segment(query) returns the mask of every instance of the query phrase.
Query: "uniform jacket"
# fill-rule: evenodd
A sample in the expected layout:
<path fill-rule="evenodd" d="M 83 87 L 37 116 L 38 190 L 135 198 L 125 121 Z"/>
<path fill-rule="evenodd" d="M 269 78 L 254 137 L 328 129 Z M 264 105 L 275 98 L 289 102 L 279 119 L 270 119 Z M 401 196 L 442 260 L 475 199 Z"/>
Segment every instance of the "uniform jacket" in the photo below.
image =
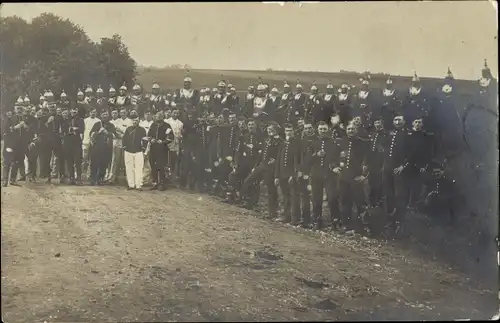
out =
<path fill-rule="evenodd" d="M 311 177 L 319 178 L 323 178 L 328 175 L 332 174 L 332 168 L 337 167 L 339 163 L 340 155 L 339 146 L 329 137 L 319 137 L 312 142 L 312 154 L 307 155 L 307 164 L 306 169 L 308 169 Z M 318 156 L 317 153 L 322 150 L 324 150 L 326 154 L 322 157 Z"/>
<path fill-rule="evenodd" d="M 363 174 L 362 167 L 366 161 L 366 154 L 369 146 L 369 142 L 363 140 L 356 136 L 350 137 L 346 136 L 339 141 L 339 146 L 341 150 L 346 156 L 342 158 L 343 164 L 341 168 L 340 179 L 344 181 L 351 181 L 355 177 Z"/>
<path fill-rule="evenodd" d="M 132 153 L 137 153 L 143 151 L 145 148 L 143 144 L 143 138 L 147 136 L 145 129 L 139 126 L 135 127 L 130 125 L 126 130 L 122 138 L 122 145 L 125 151 Z"/>
<path fill-rule="evenodd" d="M 288 140 L 284 140 L 281 144 L 278 155 L 276 159 L 275 172 L 275 178 L 281 179 L 282 178 L 296 177 L 298 171 L 299 171 L 301 155 L 301 150 L 300 139 L 291 138 Z"/>

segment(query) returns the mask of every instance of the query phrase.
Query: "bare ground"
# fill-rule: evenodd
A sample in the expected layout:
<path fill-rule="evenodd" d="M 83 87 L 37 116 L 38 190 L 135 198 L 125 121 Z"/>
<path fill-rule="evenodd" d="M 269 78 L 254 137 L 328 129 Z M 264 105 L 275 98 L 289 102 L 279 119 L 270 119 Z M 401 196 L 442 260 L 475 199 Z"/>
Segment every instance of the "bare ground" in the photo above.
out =
<path fill-rule="evenodd" d="M 340 320 L 454 319 L 459 318 L 490 319 L 498 308 L 497 294 L 490 290 L 481 288 L 477 282 L 455 271 L 424 259 L 412 253 L 374 240 L 336 235 L 324 235 L 271 223 L 241 209 L 225 205 L 205 195 L 191 194 L 177 190 L 162 192 L 137 192 L 118 187 L 76 187 L 27 184 L 23 188 L 13 187 L 2 189 L 2 314 L 4 322 L 145 321 Z"/>

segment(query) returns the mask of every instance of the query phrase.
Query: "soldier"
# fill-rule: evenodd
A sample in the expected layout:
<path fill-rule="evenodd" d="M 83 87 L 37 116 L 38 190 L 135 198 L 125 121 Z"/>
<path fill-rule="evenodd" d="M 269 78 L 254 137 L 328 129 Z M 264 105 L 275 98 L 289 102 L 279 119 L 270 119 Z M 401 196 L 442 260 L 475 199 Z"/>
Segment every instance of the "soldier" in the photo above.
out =
<path fill-rule="evenodd" d="M 274 117 L 278 124 L 283 124 L 287 121 L 289 110 L 293 101 L 293 94 L 291 93 L 291 89 L 289 84 L 285 81 L 284 85 L 283 94 L 280 96 L 279 100 L 278 105 L 275 111 L 275 117 Z"/>
<path fill-rule="evenodd" d="M 218 115 L 223 112 L 222 111 L 225 106 L 226 108 L 227 97 L 226 88 L 226 84 L 224 81 L 220 81 L 217 88 L 213 92 L 211 108 L 210 112 L 215 114 Z"/>
<path fill-rule="evenodd" d="M 285 124 L 285 139 L 281 145 L 276 162 L 275 173 L 275 185 L 280 187 L 283 198 L 284 210 L 279 222 L 290 223 L 295 226 L 298 225 L 301 218 L 297 176 L 299 171 L 301 151 L 300 140 L 294 138 L 294 127 L 290 124 Z"/>
<path fill-rule="evenodd" d="M 210 122 L 207 116 L 199 118 L 195 128 L 196 129 L 197 139 L 194 146 L 194 158 L 195 162 L 196 174 L 196 185 L 200 192 L 205 192 L 210 176 L 211 166 L 209 163 L 209 154 L 210 132 Z"/>
<path fill-rule="evenodd" d="M 177 179 L 180 175 L 179 171 L 180 151 L 180 147 L 182 139 L 183 126 L 183 122 L 179 119 L 180 117 L 180 111 L 177 109 L 173 109 L 171 118 L 166 122 L 172 127 L 174 139 L 168 146 L 169 150 L 170 150 L 168 164 L 171 171 Z M 190 111 L 191 113 L 194 111 Z"/>
<path fill-rule="evenodd" d="M 234 159 L 234 165 L 233 170 L 229 176 L 228 183 L 229 188 L 226 201 L 231 203 L 235 201 L 236 195 L 239 195 L 242 184 L 245 179 L 250 173 L 252 169 L 256 164 L 259 155 L 258 151 L 261 149 L 262 143 L 262 137 L 257 127 L 256 121 L 253 119 L 249 119 L 246 127 L 246 131 L 240 131 L 237 145 L 235 150 Z M 256 188 L 251 190 L 248 197 L 251 201 L 249 203 L 254 206 L 257 202 L 260 188 L 257 184 Z"/>
<path fill-rule="evenodd" d="M 122 138 L 122 142 L 124 151 L 124 157 L 127 181 L 129 190 L 136 189 L 142 191 L 144 158 L 143 151 L 145 147 L 143 145 L 143 138 L 147 137 L 146 130 L 139 125 L 139 118 L 136 112 L 133 109 L 130 114 L 132 125 L 127 128 Z"/>
<path fill-rule="evenodd" d="M 198 112 L 197 110 L 195 114 L 202 115 L 208 114 L 210 110 L 211 96 L 211 89 L 209 88 L 205 88 L 200 91 L 200 99 L 198 105 Z"/>
<path fill-rule="evenodd" d="M 90 105 L 92 107 L 96 107 L 96 99 L 94 95 L 94 92 L 91 86 L 89 84 L 85 90 L 85 99 L 86 103 Z"/>
<path fill-rule="evenodd" d="M 342 138 L 339 143 L 340 148 L 343 153 L 342 164 L 337 168 L 333 172 L 340 174 L 339 179 L 339 189 L 341 193 L 341 215 L 342 213 L 341 221 L 344 227 L 352 230 L 361 231 L 368 201 L 366 198 L 369 194 L 365 192 L 367 188 L 367 178 L 368 176 L 365 157 L 368 143 L 356 136 L 358 129 L 354 124 L 350 123 L 346 128 L 346 137 Z M 357 210 L 354 216 L 352 214 L 353 205 L 355 205 Z"/>
<path fill-rule="evenodd" d="M 444 175 L 444 162 L 440 160 L 434 160 L 429 166 L 430 173 L 425 181 L 426 186 L 425 195 L 426 196 L 421 211 L 426 214 L 433 217 L 437 217 L 442 221 L 453 225 L 456 221 L 454 206 L 454 199 L 457 193 L 455 180 L 450 179 Z"/>
<path fill-rule="evenodd" d="M 450 159 L 455 155 L 460 152 L 460 144 L 462 141 L 462 126 L 459 114 L 457 110 L 457 101 L 453 91 L 454 79 L 450 69 L 448 67 L 448 72 L 445 79 L 445 83 L 442 87 L 438 104 L 431 110 L 425 126 L 427 131 L 433 133 L 435 136 L 436 141 L 435 146 L 435 154 L 439 154 L 443 157 Z"/>
<path fill-rule="evenodd" d="M 380 115 L 382 118 L 385 127 L 387 131 L 393 130 L 393 121 L 395 116 L 401 114 L 402 112 L 401 102 L 397 95 L 396 91 L 393 86 L 393 82 L 390 76 L 389 76 L 386 82 L 386 86 L 382 91 L 382 105 L 380 109 Z"/>
<path fill-rule="evenodd" d="M 64 109 L 68 110 L 71 109 L 71 102 L 64 90 L 63 89 L 60 95 L 59 105 Z"/>
<path fill-rule="evenodd" d="M 269 106 L 269 110 L 270 118 L 278 122 L 279 125 L 281 120 L 277 120 L 278 114 L 278 109 L 280 105 L 280 100 L 279 91 L 275 85 L 271 90 L 269 97 L 268 95 Z"/>
<path fill-rule="evenodd" d="M 88 117 L 84 119 L 84 128 L 82 146 L 82 172 L 86 179 L 90 179 L 90 156 L 91 139 L 90 132 L 93 127 L 97 123 L 101 121 L 96 115 L 96 109 L 91 109 Z M 78 116 L 81 118 L 80 113 Z"/>
<path fill-rule="evenodd" d="M 110 85 L 108 92 L 109 97 L 107 103 L 108 101 L 108 107 L 110 111 L 111 111 L 117 108 L 116 102 L 117 100 L 116 91 L 112 85 Z"/>
<path fill-rule="evenodd" d="M 123 158 L 122 137 L 126 129 L 132 125 L 132 121 L 128 116 L 127 109 L 123 107 L 120 111 L 120 118 L 110 121 L 115 128 L 115 135 L 112 141 L 112 156 L 108 171 L 105 178 L 106 182 L 111 184 L 116 183 L 118 175 L 121 171 L 123 166 Z"/>
<path fill-rule="evenodd" d="M 149 139 L 149 150 L 149 162 L 150 162 L 153 184 L 152 190 L 157 190 L 164 191 L 166 188 L 165 178 L 166 180 L 165 169 L 167 165 L 168 157 L 168 144 L 174 140 L 173 131 L 170 125 L 164 121 L 164 114 L 162 111 L 158 111 L 155 117 L 155 121 L 152 125 L 147 135 Z"/>
<path fill-rule="evenodd" d="M 89 105 L 85 99 L 84 93 L 79 89 L 78 90 L 76 100 L 76 105 L 78 112 L 79 117 L 82 118 L 87 118 L 89 115 L 91 110 L 91 106 Z"/>
<path fill-rule="evenodd" d="M 223 180 L 223 174 L 227 171 L 228 165 L 224 161 L 223 151 L 222 150 L 224 133 L 223 132 L 223 115 L 221 114 L 215 118 L 214 123 L 210 126 L 209 131 L 209 141 L 208 150 L 210 174 L 211 179 L 211 183 L 209 187 L 209 194 L 214 195 L 218 195 L 223 193 L 221 189 L 222 185 L 221 180 Z"/>
<path fill-rule="evenodd" d="M 276 160 L 282 140 L 277 133 L 275 124 L 268 125 L 267 132 L 268 136 L 263 143 L 261 151 L 259 149 L 260 155 L 255 166 L 246 178 L 243 183 L 240 194 L 247 201 L 246 208 L 252 208 L 256 205 L 249 204 L 255 201 L 248 200 L 248 189 L 256 183 L 260 183 L 262 179 L 267 187 L 268 195 L 268 216 L 273 219 L 276 217 L 278 202 L 278 196 L 277 189 L 274 183 L 274 173 Z"/>
<path fill-rule="evenodd" d="M 38 109 L 41 109 L 45 107 L 45 98 L 43 94 L 40 94 L 39 101 Z"/>
<path fill-rule="evenodd" d="M 306 103 L 306 119 L 311 120 L 314 126 L 320 121 L 328 122 L 331 114 L 327 114 L 327 111 L 323 110 L 324 106 L 321 101 L 321 96 L 318 92 L 318 89 L 314 81 L 311 87 L 311 92 Z"/>
<path fill-rule="evenodd" d="M 35 116 L 30 122 L 29 126 L 31 131 L 33 135 L 33 141 L 29 144 L 28 149 L 27 158 L 28 156 L 28 168 L 31 182 L 35 182 L 37 177 L 37 170 L 38 160 L 41 149 L 42 137 L 45 132 L 43 128 L 44 126 L 42 111 L 38 110 L 35 114 Z"/>
<path fill-rule="evenodd" d="M 227 102 L 226 106 L 229 110 L 231 113 L 235 113 L 235 114 L 239 112 L 239 97 L 237 96 L 236 89 L 235 87 L 231 85 L 229 88 L 229 91 L 227 95 Z"/>
<path fill-rule="evenodd" d="M 426 120 L 429 113 L 429 108 L 427 99 L 423 91 L 420 80 L 415 71 L 412 79 L 412 83 L 409 89 L 409 93 L 407 98 L 403 107 L 403 115 L 406 123 L 411 125 L 416 118 L 422 117 Z"/>
<path fill-rule="evenodd" d="M 423 183 L 422 175 L 426 170 L 431 161 L 434 149 L 433 148 L 433 138 L 428 132 L 423 129 L 424 125 L 422 119 L 415 119 L 412 124 L 412 128 L 408 134 L 408 147 L 409 151 L 408 156 L 409 165 L 407 171 L 408 181 L 410 190 L 409 205 L 411 208 L 415 208 L 422 195 Z"/>
<path fill-rule="evenodd" d="M 256 95 L 253 100 L 252 111 L 248 111 L 246 115 L 253 116 L 253 118 L 260 118 L 263 116 L 268 116 L 269 114 L 270 105 L 265 93 L 265 87 L 262 83 L 257 86 L 257 90 Z"/>
<path fill-rule="evenodd" d="M 45 121 L 45 130 L 47 131 L 44 142 L 45 144 L 41 152 L 40 158 L 41 167 L 44 177 L 47 177 L 49 184 L 51 181 L 52 172 L 51 167 L 51 158 L 54 156 L 55 163 L 53 171 L 56 176 L 57 176 L 58 171 L 62 170 L 61 160 L 62 147 L 61 136 L 62 132 L 61 125 L 62 117 L 56 114 L 56 109 L 54 104 L 50 103 L 49 108 L 49 115 Z M 58 175 L 61 175 L 60 171 Z"/>
<path fill-rule="evenodd" d="M 321 97 L 322 109 L 323 113 L 327 118 L 326 122 L 331 126 L 332 126 L 331 121 L 331 116 L 334 115 L 338 115 L 336 109 L 337 101 L 337 97 L 334 92 L 334 88 L 330 81 L 327 85 L 326 89 L 326 93 Z"/>
<path fill-rule="evenodd" d="M 234 166 L 234 158 L 235 152 L 238 142 L 239 135 L 239 131 L 238 120 L 235 113 L 229 112 L 228 123 L 221 125 L 219 129 L 221 137 L 220 138 L 220 153 L 222 160 L 219 160 L 219 182 L 222 186 L 227 188 L 228 184 L 227 182 L 229 175 L 231 171 Z M 228 190 L 226 188 L 226 196 Z"/>
<path fill-rule="evenodd" d="M 367 79 L 363 79 L 361 88 L 358 92 L 356 97 L 355 110 L 352 116 L 360 116 L 362 125 L 366 129 L 372 127 L 372 121 L 373 123 L 372 117 L 374 113 L 374 108 L 372 104 L 373 100 L 373 95 L 369 88 L 369 82 Z"/>
<path fill-rule="evenodd" d="M 301 227 L 308 228 L 310 224 L 311 202 L 311 195 L 308 189 L 309 183 L 309 176 L 310 170 L 307 164 L 307 160 L 313 153 L 313 143 L 316 139 L 314 128 L 311 122 L 306 122 L 304 126 L 303 130 L 300 134 L 295 136 L 301 139 L 300 146 L 301 150 L 300 155 L 300 166 L 297 181 L 301 204 Z"/>
<path fill-rule="evenodd" d="M 336 223 L 335 218 L 339 215 L 338 205 L 337 176 L 331 170 L 338 167 L 340 154 L 339 149 L 335 142 L 328 135 L 329 130 L 326 122 L 320 121 L 318 124 L 318 138 L 312 142 L 312 154 L 309 154 L 306 158 L 305 174 L 310 175 L 310 183 L 312 195 L 312 199 L 313 223 L 310 227 L 320 231 L 323 227 L 322 209 L 323 199 L 323 190 L 326 189 L 328 203 L 332 224 Z"/>
<path fill-rule="evenodd" d="M 100 121 L 96 122 L 90 130 L 91 145 L 90 152 L 90 166 L 91 170 L 90 179 L 90 185 L 103 185 L 106 173 L 106 170 L 111 161 L 113 153 L 113 140 L 117 134 L 115 126 L 109 121 L 109 113 L 105 110 L 101 115 Z"/>
<path fill-rule="evenodd" d="M 296 88 L 296 92 L 293 98 L 290 109 L 289 109 L 287 118 L 287 122 L 293 125 L 297 125 L 297 119 L 304 118 L 306 101 L 307 99 L 306 95 L 303 92 L 303 88 L 298 79 L 297 81 Z"/>
<path fill-rule="evenodd" d="M 368 150 L 366 160 L 369 173 L 369 178 L 370 192 L 369 196 L 370 206 L 375 207 L 380 205 L 383 196 L 382 175 L 382 169 L 385 152 L 385 147 L 387 132 L 384 127 L 383 118 L 379 117 L 374 120 L 374 128 L 370 134 L 370 146 Z"/>
<path fill-rule="evenodd" d="M 144 114 L 148 107 L 147 108 L 148 103 L 144 95 L 141 87 L 139 84 L 135 84 L 132 89 L 133 93 L 131 97 L 131 109 L 134 109 L 137 113 L 139 117 L 139 118 L 143 118 Z"/>
<path fill-rule="evenodd" d="M 180 152 L 179 156 L 180 161 L 179 166 L 179 187 L 182 189 L 187 189 L 194 190 L 195 188 L 197 171 L 196 149 L 196 141 L 198 140 L 197 131 L 198 123 L 193 112 L 189 112 L 182 128 L 182 140 L 179 148 Z"/>
<path fill-rule="evenodd" d="M 65 164 L 71 185 L 81 185 L 82 165 L 82 142 L 84 129 L 85 127 L 84 120 L 79 117 L 77 108 L 73 107 L 71 110 L 71 118 L 64 118 L 61 126 L 63 134 L 63 148 Z M 74 177 L 76 172 L 76 178 Z"/>
<path fill-rule="evenodd" d="M 403 116 L 400 115 L 395 117 L 393 122 L 394 130 L 389 133 L 385 147 L 387 147 L 384 155 L 383 174 L 383 179 L 384 191 L 386 199 L 386 209 L 389 215 L 392 219 L 391 224 L 395 232 L 398 233 L 406 212 L 406 207 L 408 200 L 408 193 L 406 171 L 409 165 L 408 158 L 408 133 L 405 127 L 405 121 Z"/>
<path fill-rule="evenodd" d="M 130 97 L 127 93 L 128 90 L 125 84 L 125 82 L 119 89 L 119 94 L 116 99 L 115 104 L 118 109 L 121 110 L 124 108 L 128 110 L 131 104 L 131 100 Z"/>
<path fill-rule="evenodd" d="M 185 121 L 187 114 L 188 110 L 194 111 L 198 105 L 199 99 L 199 91 L 192 88 L 192 80 L 188 75 L 184 79 L 183 88 L 175 91 L 173 98 L 175 105 L 179 110 L 181 114 L 180 119 Z"/>
<path fill-rule="evenodd" d="M 4 124 L 2 127 L 2 139 L 4 140 L 3 159 L 3 186 L 7 187 L 9 183 L 13 186 L 19 186 L 17 183 L 17 174 L 19 169 L 24 162 L 25 152 L 27 148 L 26 144 L 30 135 L 29 127 L 23 119 L 21 110 L 22 106 L 18 103 L 15 107 L 15 114 L 9 118 L 6 119 Z"/>
<path fill-rule="evenodd" d="M 156 114 L 157 111 L 163 111 L 165 107 L 165 101 L 163 97 L 160 93 L 160 87 L 155 81 L 152 86 L 152 91 L 150 95 L 148 97 L 149 106 L 149 110 L 152 114 Z"/>
<path fill-rule="evenodd" d="M 243 104 L 241 108 L 241 114 L 247 117 L 252 117 L 253 111 L 253 104 L 255 96 L 255 87 L 251 85 L 248 87 L 248 91 L 245 97 Z"/>
<path fill-rule="evenodd" d="M 342 84 L 339 90 L 338 99 L 338 112 L 341 124 L 345 127 L 351 119 L 352 117 L 352 97 L 350 93 L 349 92 L 349 87 L 346 83 Z"/>
<path fill-rule="evenodd" d="M 97 113 L 100 114 L 102 111 L 107 110 L 108 110 L 108 103 L 105 97 L 104 96 L 104 92 L 100 85 L 99 85 L 97 90 L 96 91 L 96 96 L 95 105 Z"/>
<path fill-rule="evenodd" d="M 345 136 L 345 127 L 340 122 L 340 118 L 338 114 L 335 114 L 330 117 L 330 124 L 331 126 L 330 131 L 332 139 L 336 141 L 341 138 Z"/>

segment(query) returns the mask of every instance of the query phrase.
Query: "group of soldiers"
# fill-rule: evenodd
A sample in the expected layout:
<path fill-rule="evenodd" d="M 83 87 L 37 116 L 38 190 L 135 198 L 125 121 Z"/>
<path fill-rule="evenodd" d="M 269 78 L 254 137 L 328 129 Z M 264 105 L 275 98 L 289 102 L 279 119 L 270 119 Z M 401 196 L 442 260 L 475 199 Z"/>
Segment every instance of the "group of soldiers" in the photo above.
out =
<path fill-rule="evenodd" d="M 100 85 L 94 93 L 90 85 L 71 99 L 63 90 L 57 101 L 50 90 L 40 96 L 38 105 L 33 105 L 28 97 L 19 97 L 13 111 L 6 116 L 2 131 L 4 143 L 3 186 L 18 185 L 18 172 L 20 181 L 57 178 L 59 182 L 80 186 L 85 179 L 92 185 L 116 184 L 120 171 L 125 170 L 129 190 L 141 190 L 150 181 L 152 190 L 164 190 L 176 184 L 181 189 L 204 192 L 223 198 L 226 202 L 253 209 L 261 198 L 260 189 L 262 182 L 267 191 L 268 216 L 279 221 L 320 230 L 328 223 L 333 230 L 369 231 L 371 224 L 367 215 L 372 208 L 382 207 L 390 219 L 388 226 L 397 233 L 409 208 L 418 208 L 453 220 L 453 181 L 444 174 L 445 162 L 459 153 L 462 133 L 454 95 L 454 78 L 449 68 L 438 94 L 422 87 L 419 77 L 415 74 L 407 93 L 396 92 L 390 77 L 385 81 L 385 89 L 376 91 L 370 88 L 370 74 L 365 72 L 358 86 L 343 84 L 336 90 L 330 82 L 322 95 L 314 82 L 307 95 L 298 80 L 294 90 L 285 80 L 282 92 L 261 81 L 257 86 L 251 86 L 241 101 L 233 85 L 220 80 L 216 88 L 193 89 L 190 76 L 184 78 L 183 87 L 165 95 L 161 94 L 160 86 L 155 82 L 150 93 L 144 93 L 140 85 L 134 85 L 130 94 L 125 84 L 116 91 L 111 85 L 106 96 Z M 480 94 L 488 90 L 493 75 L 485 63 L 479 83 Z M 328 205 L 330 218 L 327 222 L 323 216 L 323 201 Z M 279 191 L 283 205 L 279 209 Z"/>

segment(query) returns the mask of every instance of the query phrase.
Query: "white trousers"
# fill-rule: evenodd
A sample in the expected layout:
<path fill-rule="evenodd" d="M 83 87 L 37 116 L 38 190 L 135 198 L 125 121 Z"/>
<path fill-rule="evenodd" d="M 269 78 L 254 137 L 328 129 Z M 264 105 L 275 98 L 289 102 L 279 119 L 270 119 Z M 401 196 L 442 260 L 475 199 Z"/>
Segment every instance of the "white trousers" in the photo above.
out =
<path fill-rule="evenodd" d="M 129 188 L 141 188 L 143 183 L 143 177 L 144 157 L 143 152 L 134 153 L 130 153 L 124 150 L 124 159 L 126 172 L 126 176 Z"/>

